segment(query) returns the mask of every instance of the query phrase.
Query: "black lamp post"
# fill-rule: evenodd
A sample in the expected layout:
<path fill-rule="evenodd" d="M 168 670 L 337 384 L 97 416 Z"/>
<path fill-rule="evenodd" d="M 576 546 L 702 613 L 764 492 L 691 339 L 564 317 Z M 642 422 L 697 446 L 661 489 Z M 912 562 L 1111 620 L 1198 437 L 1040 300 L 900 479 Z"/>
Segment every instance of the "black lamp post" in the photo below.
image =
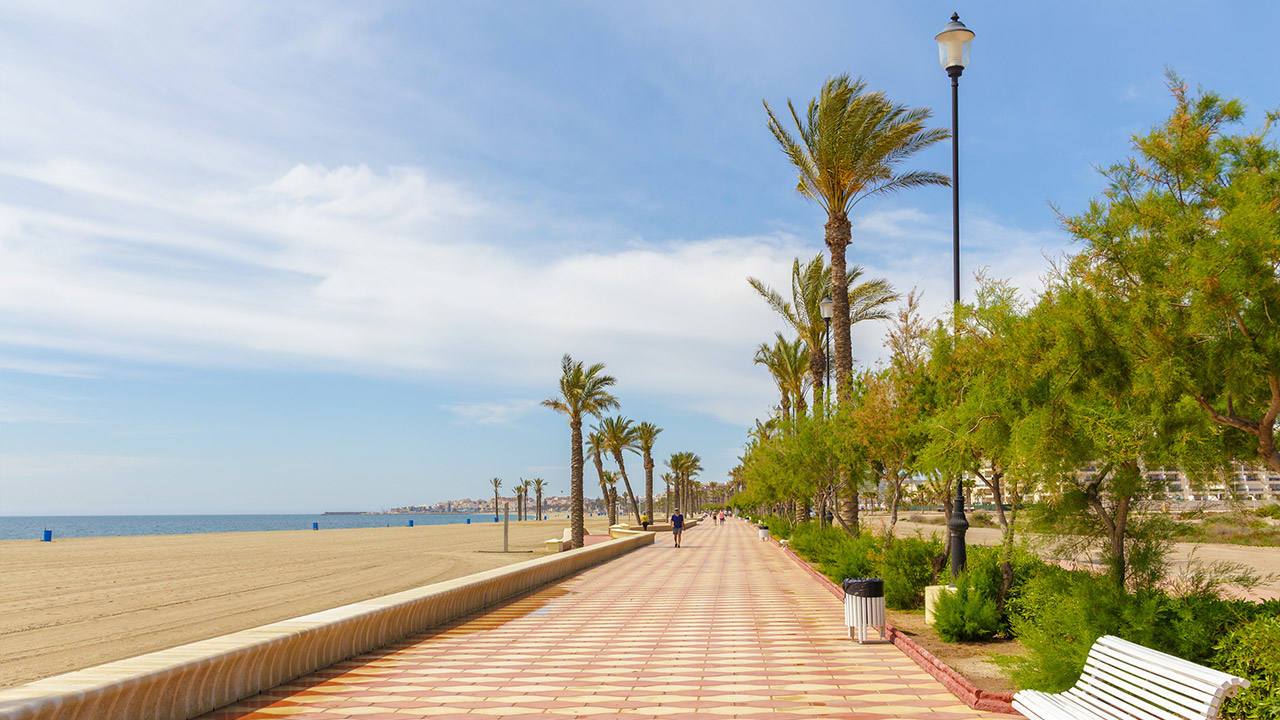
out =
<path fill-rule="evenodd" d="M 953 323 L 957 315 L 956 310 L 960 302 L 960 258 L 958 108 L 958 81 L 969 60 L 969 45 L 976 34 L 959 21 L 958 14 L 953 13 L 951 20 L 935 37 L 939 50 L 940 63 L 951 80 L 952 108 L 953 267 Z M 957 576 L 966 568 L 966 555 L 965 536 L 969 526 L 964 509 L 963 475 L 957 475 L 953 512 L 949 522 L 951 570 L 953 577 Z"/>

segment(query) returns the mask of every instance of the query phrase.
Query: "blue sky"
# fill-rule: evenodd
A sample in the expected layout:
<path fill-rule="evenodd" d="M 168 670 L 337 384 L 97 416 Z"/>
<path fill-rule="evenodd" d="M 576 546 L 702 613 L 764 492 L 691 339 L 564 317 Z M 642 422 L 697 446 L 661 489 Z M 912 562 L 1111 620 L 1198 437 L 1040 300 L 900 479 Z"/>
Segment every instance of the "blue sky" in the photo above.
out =
<path fill-rule="evenodd" d="M 778 325 L 745 284 L 747 274 L 783 282 L 790 258 L 820 251 L 822 214 L 794 193 L 794 179 L 764 126 L 760 101 L 808 100 L 828 75 L 849 71 L 902 103 L 935 107 L 940 125 L 949 119 L 948 87 L 931 38 L 955 8 L 977 34 L 961 97 L 965 274 L 983 266 L 1033 292 L 1047 260 L 1070 249 L 1050 209 L 1078 210 L 1102 187 L 1094 168 L 1123 158 L 1130 136 L 1167 113 L 1163 68 L 1248 103 L 1253 121 L 1279 104 L 1271 46 L 1280 11 L 1274 3 L 808 3 L 797 6 L 736 1 L 688 3 L 7 3 L 0 7 L 0 454 L 0 514 L 272 512 L 368 509 L 484 494 L 488 477 L 545 476 L 557 493 L 567 489 L 567 432 L 563 420 L 535 404 L 553 391 L 561 353 L 609 363 L 626 415 L 662 425 L 659 453 L 694 449 L 717 480 L 732 466 L 751 419 L 767 414 L 775 393 L 751 353 Z M 935 313 L 949 295 L 949 194 L 934 188 L 861 205 L 850 258 L 905 290 L 917 286 Z M 854 353 L 865 363 L 881 357 L 881 327 L 857 330 Z M 938 146 L 912 164 L 946 172 L 949 149 Z"/>

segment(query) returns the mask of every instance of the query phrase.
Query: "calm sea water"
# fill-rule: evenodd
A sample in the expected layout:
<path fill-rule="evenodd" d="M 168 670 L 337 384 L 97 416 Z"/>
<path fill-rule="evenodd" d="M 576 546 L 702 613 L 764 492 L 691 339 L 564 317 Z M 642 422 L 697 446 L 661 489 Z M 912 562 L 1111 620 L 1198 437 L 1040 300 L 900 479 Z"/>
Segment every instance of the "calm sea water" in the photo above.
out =
<path fill-rule="evenodd" d="M 329 529 L 404 526 L 412 519 L 416 525 L 431 525 L 461 523 L 494 523 L 494 515 L 485 514 L 306 515 L 283 514 L 279 515 L 166 515 L 108 516 L 48 516 L 0 517 L 0 540 L 28 539 L 38 540 L 46 528 L 53 531 L 55 540 L 64 537 L 117 536 L 251 531 L 310 530 L 313 522 L 318 522 L 321 531 Z"/>

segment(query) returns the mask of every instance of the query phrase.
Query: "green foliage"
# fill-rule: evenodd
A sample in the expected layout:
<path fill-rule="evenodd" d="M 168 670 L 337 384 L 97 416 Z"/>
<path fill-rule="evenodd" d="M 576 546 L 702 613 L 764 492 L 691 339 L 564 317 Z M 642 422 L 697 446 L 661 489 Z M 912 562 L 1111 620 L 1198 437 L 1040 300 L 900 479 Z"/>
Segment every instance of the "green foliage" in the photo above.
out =
<path fill-rule="evenodd" d="M 1005 597 L 1005 603 L 999 615 L 998 632 L 1007 635 L 1012 634 L 1010 615 L 1019 604 L 1028 583 L 1043 573 L 1057 571 L 1057 567 L 1046 563 L 1030 550 L 1022 547 L 1014 547 L 1007 552 L 1011 573 L 1011 582 Z M 998 599 L 1003 582 L 1002 557 L 1004 552 L 1000 547 L 970 546 L 967 551 L 967 562 L 966 575 L 973 584 L 974 588 L 994 600 Z"/>
<path fill-rule="evenodd" d="M 999 629 L 1000 619 L 994 596 L 975 586 L 972 575 L 963 572 L 956 582 L 956 591 L 942 593 L 935 609 L 935 628 L 944 641 L 951 642 L 990 640 Z"/>
<path fill-rule="evenodd" d="M 934 582 L 933 560 L 942 552 L 942 542 L 918 538 L 900 538 L 886 544 L 880 566 L 880 575 L 885 581 L 886 606 L 896 609 L 915 609 L 923 607 L 924 588 Z"/>
<path fill-rule="evenodd" d="M 779 515 L 768 515 L 760 517 L 758 521 L 768 527 L 772 537 L 779 539 L 789 539 L 795 526 L 793 520 L 785 516 Z"/>
<path fill-rule="evenodd" d="M 1256 514 L 1260 517 L 1275 519 L 1280 520 L 1280 504 L 1271 504 L 1261 507 L 1256 510 Z"/>
<path fill-rule="evenodd" d="M 1015 615 L 1013 621 L 1014 632 L 1028 651 L 1027 655 L 1012 659 L 1010 675 L 1018 687 L 1054 692 L 1064 691 L 1075 683 L 1083 667 L 1088 651 L 1096 639 L 1106 634 L 1113 634 L 1159 650 L 1154 636 L 1160 609 L 1160 594 L 1147 591 L 1131 594 L 1119 589 L 1105 577 L 1096 577 L 1086 573 L 1069 573 L 1062 575 L 1047 573 L 1041 577 L 1047 587 L 1030 587 L 1027 594 L 1040 600 L 1029 617 L 1022 614 Z M 1042 582 L 1039 578 L 1030 582 L 1034 586 Z"/>
<path fill-rule="evenodd" d="M 1239 627 L 1220 641 L 1214 661 L 1215 668 L 1248 679 L 1252 686 L 1226 702 L 1222 714 L 1223 720 L 1260 720 L 1280 717 L 1280 615 L 1259 619 Z"/>
<path fill-rule="evenodd" d="M 793 531 L 790 543 L 793 550 L 816 566 L 820 571 L 837 584 L 846 578 L 873 576 L 875 569 L 875 556 L 878 544 L 875 537 L 865 534 L 855 537 L 838 528 L 810 522 L 797 525 Z"/>

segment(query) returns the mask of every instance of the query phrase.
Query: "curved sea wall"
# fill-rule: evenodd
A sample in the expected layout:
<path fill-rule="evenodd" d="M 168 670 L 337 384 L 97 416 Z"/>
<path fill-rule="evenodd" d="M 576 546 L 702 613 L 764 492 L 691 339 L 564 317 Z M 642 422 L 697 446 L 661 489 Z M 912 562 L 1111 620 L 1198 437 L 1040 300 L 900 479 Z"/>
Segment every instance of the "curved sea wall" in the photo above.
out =
<path fill-rule="evenodd" d="M 0 691 L 0 720 L 187 720 L 332 664 L 451 621 L 654 542 L 654 533 L 642 533 L 413 589 L 45 679 Z"/>

